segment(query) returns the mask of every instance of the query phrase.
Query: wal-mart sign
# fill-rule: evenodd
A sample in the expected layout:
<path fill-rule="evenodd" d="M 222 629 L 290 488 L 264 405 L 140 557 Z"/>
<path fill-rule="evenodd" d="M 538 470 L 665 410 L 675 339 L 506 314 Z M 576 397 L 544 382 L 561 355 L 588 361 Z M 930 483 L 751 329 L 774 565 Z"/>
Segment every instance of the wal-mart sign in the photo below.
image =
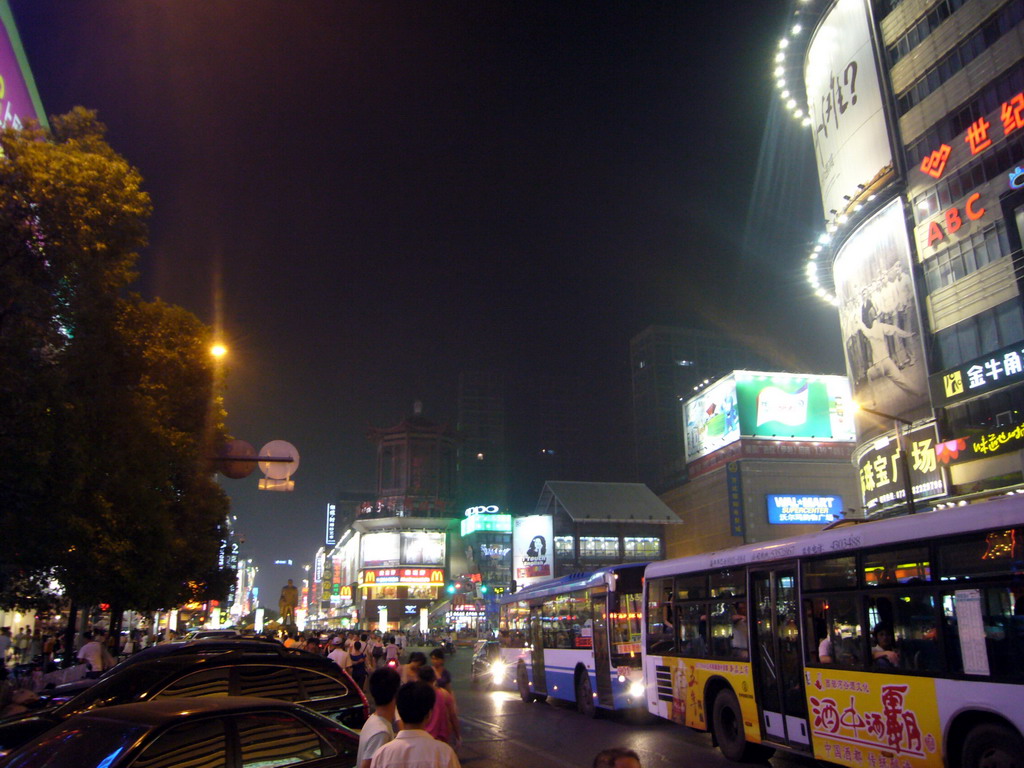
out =
<path fill-rule="evenodd" d="M 840 496 L 795 494 L 786 495 L 776 494 L 766 495 L 769 524 L 827 524 L 843 517 L 843 502 Z"/>

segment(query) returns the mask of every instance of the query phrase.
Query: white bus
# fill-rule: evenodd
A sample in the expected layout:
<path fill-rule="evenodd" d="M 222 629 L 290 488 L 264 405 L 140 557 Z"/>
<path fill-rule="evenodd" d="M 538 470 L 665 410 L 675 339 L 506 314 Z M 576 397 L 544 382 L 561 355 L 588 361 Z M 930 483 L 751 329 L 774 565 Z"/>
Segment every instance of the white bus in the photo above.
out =
<path fill-rule="evenodd" d="M 603 568 L 592 573 L 577 574 L 533 585 L 499 599 L 501 612 L 499 638 L 502 656 L 524 701 L 541 700 L 549 696 L 576 702 L 581 712 L 594 717 L 598 711 L 644 707 L 641 664 L 642 606 L 642 580 L 645 563 Z"/>
<path fill-rule="evenodd" d="M 643 658 L 648 711 L 693 728 L 710 730 L 725 756 L 737 760 L 764 759 L 777 748 L 856 768 L 1022 768 L 1024 761 L 1024 499 L 1015 494 L 967 506 L 865 523 L 844 525 L 808 535 L 649 564 L 645 572 Z"/>

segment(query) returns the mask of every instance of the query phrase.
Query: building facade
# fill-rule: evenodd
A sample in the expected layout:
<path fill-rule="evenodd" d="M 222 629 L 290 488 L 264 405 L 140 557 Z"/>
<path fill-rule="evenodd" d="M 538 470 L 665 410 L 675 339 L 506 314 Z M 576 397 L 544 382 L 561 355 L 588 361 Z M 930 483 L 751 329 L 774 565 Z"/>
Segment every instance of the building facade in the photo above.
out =
<path fill-rule="evenodd" d="M 1024 329 L 1019 270 L 1024 209 L 1024 5 L 1015 0 L 842 0 L 802 4 L 776 55 L 778 84 L 788 107 L 807 127 L 817 155 L 824 221 L 822 236 L 809 255 L 808 274 L 817 293 L 838 308 L 853 397 L 866 408 L 858 417 L 858 446 L 854 454 L 863 506 L 881 513 L 1021 484 L 1024 431 Z"/>

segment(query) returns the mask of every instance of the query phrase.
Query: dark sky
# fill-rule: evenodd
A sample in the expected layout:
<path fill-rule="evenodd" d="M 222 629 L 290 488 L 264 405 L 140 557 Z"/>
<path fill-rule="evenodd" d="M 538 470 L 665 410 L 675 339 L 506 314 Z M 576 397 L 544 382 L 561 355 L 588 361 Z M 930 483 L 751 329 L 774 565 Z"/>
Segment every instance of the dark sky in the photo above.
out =
<path fill-rule="evenodd" d="M 373 453 L 365 429 L 399 422 L 421 398 L 428 418 L 454 421 L 458 371 L 493 366 L 524 378 L 539 372 L 572 372 L 583 380 L 597 420 L 609 422 L 607 451 L 631 450 L 621 431 L 628 428 L 628 339 L 651 323 L 696 324 L 730 333 L 767 333 L 789 371 L 842 372 L 836 314 L 808 294 L 802 264 L 820 216 L 809 134 L 779 113 L 771 72 L 776 43 L 788 23 L 789 2 L 745 0 L 650 2 L 366 2 L 294 0 L 10 0 L 46 111 L 54 115 L 79 104 L 98 110 L 113 146 L 141 171 L 156 208 L 137 290 L 184 306 L 212 324 L 220 317 L 231 351 L 226 396 L 230 432 L 258 447 L 275 438 L 293 442 L 302 456 L 293 494 L 257 493 L 256 478 L 224 482 L 267 591 L 302 572 L 270 567 L 277 558 L 308 562 L 321 540 L 325 505 L 338 491 L 373 488 Z"/>

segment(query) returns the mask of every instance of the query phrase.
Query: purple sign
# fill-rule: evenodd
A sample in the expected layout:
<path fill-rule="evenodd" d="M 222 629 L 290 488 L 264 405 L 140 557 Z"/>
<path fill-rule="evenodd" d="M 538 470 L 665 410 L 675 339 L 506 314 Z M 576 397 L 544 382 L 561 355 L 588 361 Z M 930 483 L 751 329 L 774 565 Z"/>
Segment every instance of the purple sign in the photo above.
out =
<path fill-rule="evenodd" d="M 37 109 L 38 97 L 34 98 L 35 90 L 31 74 L 27 66 L 22 66 L 24 57 L 19 38 L 6 2 L 0 2 L 0 71 L 0 127 L 21 129 L 26 121 L 31 119 L 40 120 L 40 115 Z"/>

